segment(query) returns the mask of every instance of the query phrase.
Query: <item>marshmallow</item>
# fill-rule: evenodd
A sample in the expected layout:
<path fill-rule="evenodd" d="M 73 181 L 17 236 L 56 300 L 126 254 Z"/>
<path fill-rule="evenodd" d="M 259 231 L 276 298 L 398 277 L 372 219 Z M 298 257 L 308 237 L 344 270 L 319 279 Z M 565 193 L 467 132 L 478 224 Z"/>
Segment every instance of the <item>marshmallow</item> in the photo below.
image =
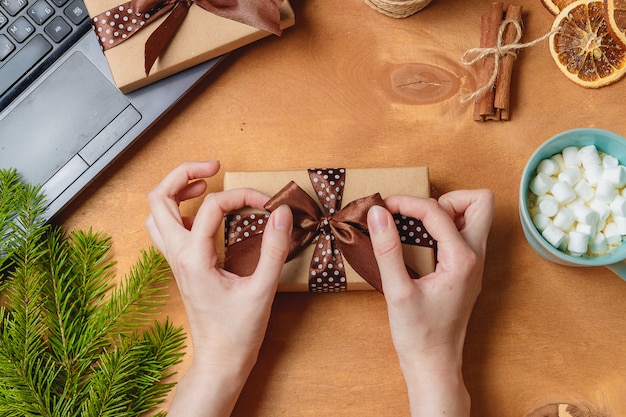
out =
<path fill-rule="evenodd" d="M 582 233 L 590 237 L 596 236 L 595 235 L 595 225 L 586 224 L 580 223 L 579 222 L 576 226 L 575 231 L 581 233 Z"/>
<path fill-rule="evenodd" d="M 541 161 L 540 161 L 536 169 L 538 173 L 543 173 L 549 175 L 547 176 L 553 175 L 558 173 L 560 169 L 560 167 L 558 163 L 552 159 L 545 159 Z"/>
<path fill-rule="evenodd" d="M 616 187 L 624 187 L 626 184 L 626 167 L 620 165 L 616 167 L 611 167 L 605 168 L 602 175 L 602 179 L 610 181 L 614 183 Z"/>
<path fill-rule="evenodd" d="M 626 216 L 626 198 L 620 195 L 617 195 L 614 199 L 609 205 L 612 212 L 614 216 Z"/>
<path fill-rule="evenodd" d="M 566 237 L 565 232 L 559 228 L 552 224 L 549 224 L 544 230 L 541 234 L 551 245 L 557 248 L 562 244 Z"/>
<path fill-rule="evenodd" d="M 565 166 L 565 167 L 576 166 L 580 166 L 581 163 L 579 155 L 579 150 L 576 146 L 571 146 L 563 149 L 562 154 Z"/>
<path fill-rule="evenodd" d="M 559 170 L 561 170 L 565 168 L 565 163 L 563 157 L 561 153 L 558 153 L 549 158 L 551 160 L 555 162 L 559 168 Z"/>
<path fill-rule="evenodd" d="M 560 172 L 557 177 L 558 181 L 562 181 L 567 183 L 571 186 L 573 186 L 582 178 L 582 174 L 580 168 L 573 166 L 571 166 Z"/>
<path fill-rule="evenodd" d="M 562 204 L 566 204 L 576 199 L 576 193 L 570 184 L 563 181 L 558 181 L 552 186 L 551 191 L 552 195 Z"/>
<path fill-rule="evenodd" d="M 593 209 L 586 206 L 579 206 L 574 209 L 575 218 L 577 222 L 588 225 L 596 225 L 600 219 L 600 215 L 595 211 Z"/>
<path fill-rule="evenodd" d="M 618 159 L 610 155 L 604 155 L 602 159 L 602 165 L 605 169 L 609 167 L 615 167 L 619 165 L 619 163 Z"/>
<path fill-rule="evenodd" d="M 603 173 L 603 169 L 602 167 L 598 165 L 593 165 L 595 166 L 591 166 L 584 171 L 583 176 L 591 185 L 595 185 L 599 182 L 602 177 Z"/>
<path fill-rule="evenodd" d="M 595 195 L 595 191 L 586 179 L 582 179 L 578 181 L 574 187 L 574 189 L 577 194 L 583 201 L 587 202 L 591 200 Z"/>
<path fill-rule="evenodd" d="M 538 199 L 538 204 L 540 212 L 544 215 L 550 218 L 557 214 L 559 207 L 559 202 L 553 197 L 549 195 L 544 195 Z"/>
<path fill-rule="evenodd" d="M 537 229 L 541 232 L 550 224 L 552 224 L 552 223 L 549 217 L 541 213 L 536 213 L 532 218 L 534 224 Z"/>
<path fill-rule="evenodd" d="M 568 207 L 562 207 L 556 214 L 553 220 L 553 224 L 558 227 L 564 231 L 568 231 L 573 225 L 576 218 L 574 210 Z"/>
<path fill-rule="evenodd" d="M 555 181 L 555 180 L 546 173 L 540 172 L 531 180 L 530 185 L 530 189 L 536 196 L 541 196 L 549 192 Z"/>
<path fill-rule="evenodd" d="M 588 248 L 589 236 L 583 233 L 575 231 L 571 231 L 569 234 L 569 239 L 568 243 L 567 248 L 571 255 L 576 256 L 581 256 L 586 253 Z"/>
<path fill-rule="evenodd" d="M 607 219 L 611 212 L 610 210 L 610 206 L 601 202 L 597 200 L 591 201 L 590 208 L 599 214 L 599 221 L 604 221 Z"/>
<path fill-rule="evenodd" d="M 608 222 L 603 230 L 606 240 L 608 245 L 616 245 L 622 242 L 622 237 L 619 231 L 617 224 L 613 222 Z"/>
<path fill-rule="evenodd" d="M 602 179 L 597 183 L 595 196 L 596 200 L 607 204 L 611 203 L 615 197 L 617 193 L 614 182 L 604 179 Z"/>
<path fill-rule="evenodd" d="M 588 145 L 580 148 L 579 153 L 579 158 L 582 164 L 585 169 L 591 166 L 596 165 L 600 165 L 602 161 L 598 152 L 597 148 L 593 145 Z"/>
<path fill-rule="evenodd" d="M 607 244 L 606 239 L 603 233 L 600 232 L 595 235 L 595 237 L 589 241 L 589 249 L 591 253 L 597 254 L 601 254 L 607 251 Z"/>
<path fill-rule="evenodd" d="M 618 232 L 622 235 L 626 235 L 626 217 L 613 215 L 613 220 L 617 226 Z"/>

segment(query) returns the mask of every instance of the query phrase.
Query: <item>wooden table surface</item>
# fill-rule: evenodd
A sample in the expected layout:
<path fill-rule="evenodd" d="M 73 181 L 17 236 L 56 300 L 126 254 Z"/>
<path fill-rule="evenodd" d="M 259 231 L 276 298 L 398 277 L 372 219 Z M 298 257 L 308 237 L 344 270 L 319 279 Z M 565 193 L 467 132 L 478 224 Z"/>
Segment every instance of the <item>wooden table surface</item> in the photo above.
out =
<path fill-rule="evenodd" d="M 626 415 L 626 282 L 604 268 L 575 269 L 552 264 L 539 257 L 528 245 L 522 233 L 517 210 L 519 177 L 528 158 L 541 143 L 558 132 L 578 127 L 600 127 L 626 135 L 623 101 L 626 80 L 598 90 L 583 89 L 564 77 L 550 58 L 547 41 L 521 51 L 513 73 L 511 121 L 479 123 L 472 120 L 473 106 L 460 104 L 460 97 L 476 88 L 476 69 L 459 63 L 464 51 L 479 45 L 481 14 L 485 14 L 492 0 L 434 0 L 428 7 L 407 19 L 392 19 L 373 10 L 361 0 L 292 0 L 297 24 L 279 37 L 270 37 L 232 53 L 225 62 L 81 195 L 58 219 L 68 228 L 93 228 L 111 235 L 119 274 L 123 275 L 151 243 L 143 224 L 148 212 L 146 194 L 172 169 L 185 160 L 220 159 L 222 172 L 208 182 L 210 191 L 221 191 L 224 171 L 258 171 L 340 166 L 348 168 L 429 166 L 434 196 L 454 189 L 491 188 L 495 194 L 495 216 L 489 242 L 483 289 L 469 325 L 464 356 L 464 374 L 472 399 L 472 415 L 484 417 L 522 416 L 541 405 L 557 402 L 587 403 L 606 416 Z M 405 388 L 390 338 L 384 300 L 378 292 L 360 291 L 334 295 L 278 294 L 261 356 L 234 411 L 234 416 L 408 416 Z M 538 0 L 522 1 L 525 43 L 549 32 L 553 18 Z M 171 294 L 162 314 L 187 327 L 183 306 L 173 280 Z M 435 98 L 423 80 L 445 83 L 451 94 Z M 189 352 L 177 370 L 183 372 L 192 359 Z M 183 207 L 193 212 L 196 202 Z"/>

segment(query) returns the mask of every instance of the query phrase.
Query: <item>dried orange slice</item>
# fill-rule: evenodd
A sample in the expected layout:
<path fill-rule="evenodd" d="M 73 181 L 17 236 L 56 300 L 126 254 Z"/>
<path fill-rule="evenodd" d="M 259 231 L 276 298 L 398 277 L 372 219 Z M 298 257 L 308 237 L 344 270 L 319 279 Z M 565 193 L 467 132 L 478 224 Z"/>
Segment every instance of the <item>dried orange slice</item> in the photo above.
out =
<path fill-rule="evenodd" d="M 556 16 L 557 15 L 567 6 L 577 0 L 541 0 L 544 6 L 551 13 Z"/>
<path fill-rule="evenodd" d="M 626 72 L 626 49 L 609 33 L 604 16 L 604 6 L 602 0 L 576 0 L 561 11 L 557 16 L 552 27 L 553 32 L 549 38 L 550 50 L 552 56 L 560 70 L 572 81 L 584 87 L 596 88 L 613 83 L 622 77 Z"/>
<path fill-rule="evenodd" d="M 606 18 L 609 29 L 614 36 L 621 42 L 623 46 L 626 46 L 626 0 L 606 0 L 605 2 Z"/>

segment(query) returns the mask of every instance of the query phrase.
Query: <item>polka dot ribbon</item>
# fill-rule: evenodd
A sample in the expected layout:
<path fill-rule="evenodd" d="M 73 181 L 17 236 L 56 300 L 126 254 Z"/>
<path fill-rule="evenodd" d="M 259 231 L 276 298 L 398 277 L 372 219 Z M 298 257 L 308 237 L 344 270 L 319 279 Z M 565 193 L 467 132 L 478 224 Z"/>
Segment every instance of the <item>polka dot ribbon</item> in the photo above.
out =
<path fill-rule="evenodd" d="M 282 0 L 241 1 L 236 0 L 225 2 L 221 0 L 132 0 L 101 13 L 92 18 L 93 25 L 101 46 L 105 51 L 116 46 L 129 39 L 136 33 L 161 17 L 168 14 L 166 18 L 152 33 L 146 42 L 145 49 L 145 71 L 147 76 L 158 58 L 165 50 L 183 23 L 190 7 L 194 3 L 207 11 L 219 16 L 279 35 L 281 34 L 280 25 L 280 7 Z"/>
<path fill-rule="evenodd" d="M 333 169 L 308 169 L 309 177 L 322 208 L 305 191 L 292 181 L 268 201 L 265 208 L 270 212 L 283 204 L 289 205 L 295 218 L 291 245 L 287 261 L 297 256 L 302 250 L 310 245 L 314 246 L 308 278 L 310 292 L 337 292 L 347 290 L 344 258 L 356 272 L 381 293 L 382 285 L 367 228 L 367 211 L 374 205 L 384 206 L 384 202 L 379 194 L 358 199 L 341 208 L 342 197 L 346 173 L 345 168 Z M 249 275 L 255 270 L 259 257 L 261 239 L 269 214 L 229 214 L 226 219 L 225 236 L 226 252 L 224 268 L 239 275 Z M 402 243 L 436 248 L 436 242 L 428 233 L 420 220 L 397 214 L 393 216 Z M 417 278 L 417 274 L 407 267 L 412 277 Z"/>

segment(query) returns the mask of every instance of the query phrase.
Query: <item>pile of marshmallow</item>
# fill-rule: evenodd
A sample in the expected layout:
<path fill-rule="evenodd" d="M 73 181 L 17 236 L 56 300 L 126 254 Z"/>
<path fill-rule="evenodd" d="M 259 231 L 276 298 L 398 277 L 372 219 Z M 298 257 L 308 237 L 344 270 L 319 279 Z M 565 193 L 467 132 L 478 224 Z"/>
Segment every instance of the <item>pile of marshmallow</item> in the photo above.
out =
<path fill-rule="evenodd" d="M 573 256 L 595 256 L 607 253 L 619 245 L 626 234 L 626 168 L 614 157 L 598 150 L 594 145 L 580 147 L 572 146 L 564 149 L 559 153 L 541 161 L 538 165 L 535 176 L 531 179 L 528 206 L 534 224 L 543 237 L 553 246 Z"/>

